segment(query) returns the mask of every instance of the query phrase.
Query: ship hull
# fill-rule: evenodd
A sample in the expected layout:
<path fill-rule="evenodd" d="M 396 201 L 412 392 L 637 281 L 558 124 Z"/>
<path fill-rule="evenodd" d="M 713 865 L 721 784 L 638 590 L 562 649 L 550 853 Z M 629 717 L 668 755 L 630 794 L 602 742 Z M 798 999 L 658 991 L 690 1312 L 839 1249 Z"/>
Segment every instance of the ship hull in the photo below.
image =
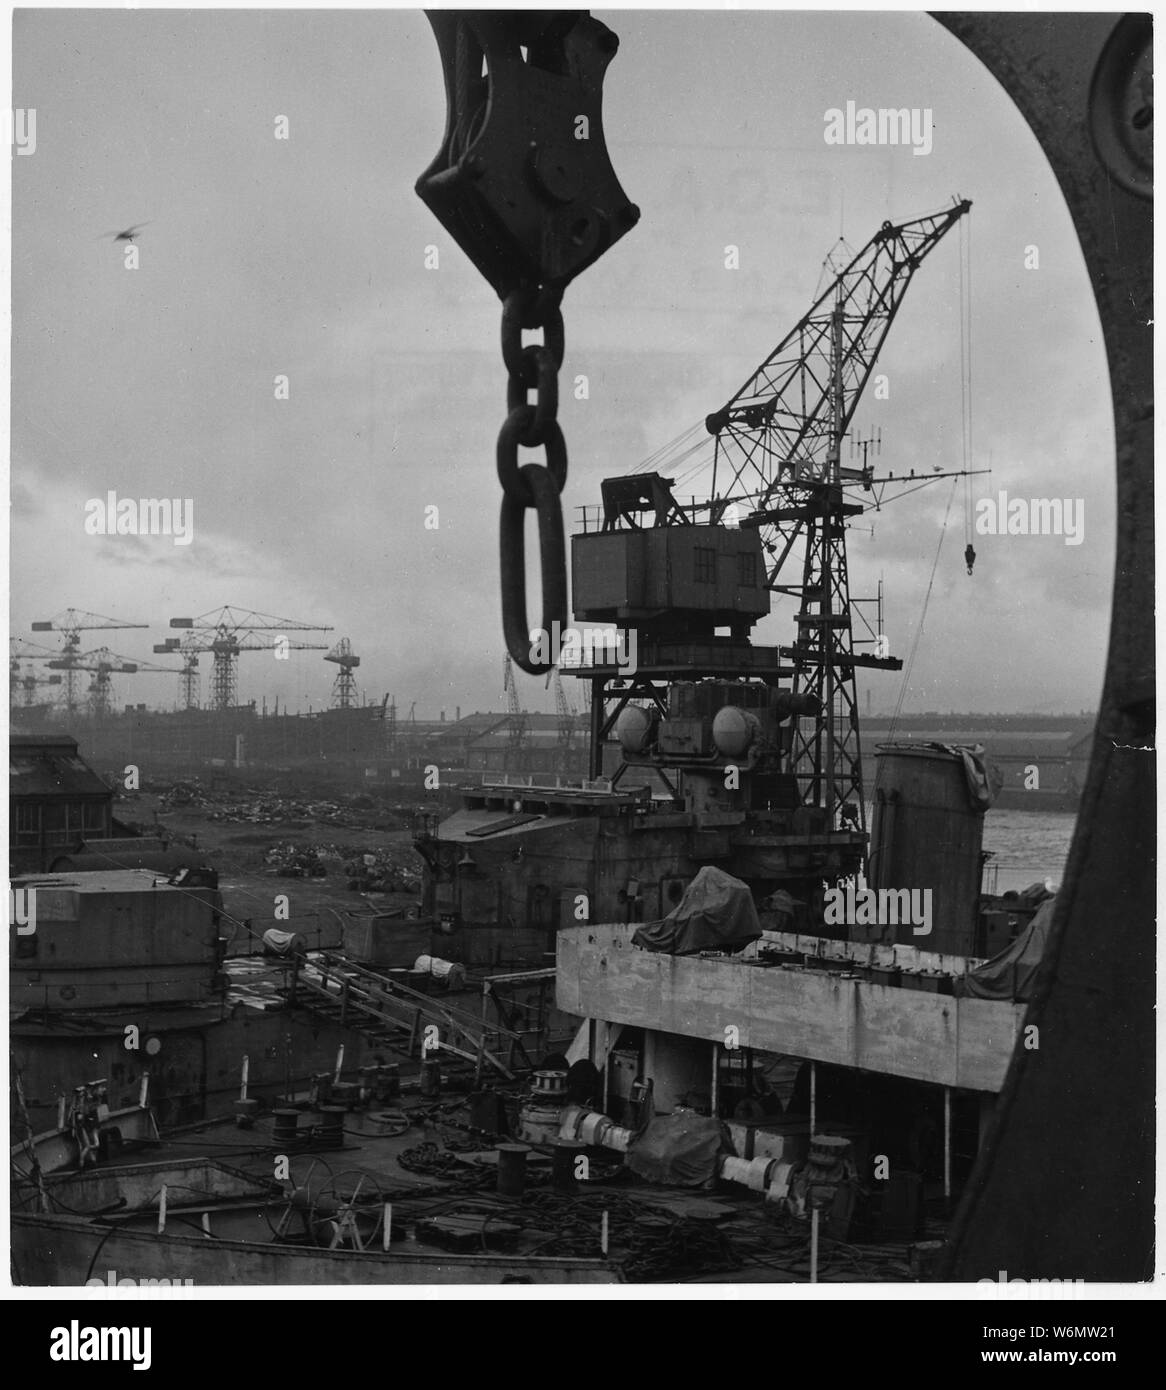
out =
<path fill-rule="evenodd" d="M 26 1286 L 79 1287 L 94 1279 L 107 1284 L 106 1270 L 140 1285 L 150 1279 L 157 1286 L 399 1285 L 404 1286 L 496 1284 L 507 1282 L 580 1285 L 624 1283 L 618 1268 L 606 1261 L 521 1255 L 474 1256 L 440 1253 L 407 1254 L 316 1250 L 241 1241 L 130 1230 L 113 1231 L 77 1216 L 12 1214 L 13 1282 Z M 99 1275 L 92 1274 L 99 1259 Z"/>

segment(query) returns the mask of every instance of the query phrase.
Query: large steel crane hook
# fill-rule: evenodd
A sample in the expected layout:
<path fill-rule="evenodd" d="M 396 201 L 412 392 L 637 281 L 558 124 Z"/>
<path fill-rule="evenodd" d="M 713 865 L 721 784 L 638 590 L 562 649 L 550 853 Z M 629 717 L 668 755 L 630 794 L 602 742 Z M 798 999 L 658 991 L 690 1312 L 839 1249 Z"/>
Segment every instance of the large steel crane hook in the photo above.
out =
<path fill-rule="evenodd" d="M 418 181 L 415 189 L 503 300 L 515 290 L 555 286 L 559 292 L 635 224 L 640 213 L 622 191 L 609 159 L 602 127 L 602 85 L 606 69 L 618 49 L 618 36 L 584 11 L 451 11 L 427 11 L 440 50 L 448 104 L 445 134 L 437 156 Z"/>
<path fill-rule="evenodd" d="M 438 155 L 416 184 L 417 192 L 503 300 L 502 353 L 507 372 L 507 417 L 498 436 L 496 457 L 503 498 L 500 520 L 500 561 L 504 634 L 511 659 L 528 674 L 545 675 L 555 663 L 536 659 L 527 620 L 524 523 L 526 510 L 536 511 L 539 534 L 543 633 L 560 632 L 567 624 L 567 578 L 560 495 L 567 476 L 567 447 L 557 420 L 558 374 L 564 351 L 564 329 L 559 306 L 565 286 L 636 224 L 640 211 L 624 196 L 608 157 L 601 122 L 602 80 L 619 43 L 613 32 L 584 11 L 435 11 L 428 14 L 441 53 L 448 104 L 445 134 Z M 544 449 L 546 463 L 518 464 L 518 447 Z M 523 331 L 543 329 L 544 343 L 523 345 Z"/>

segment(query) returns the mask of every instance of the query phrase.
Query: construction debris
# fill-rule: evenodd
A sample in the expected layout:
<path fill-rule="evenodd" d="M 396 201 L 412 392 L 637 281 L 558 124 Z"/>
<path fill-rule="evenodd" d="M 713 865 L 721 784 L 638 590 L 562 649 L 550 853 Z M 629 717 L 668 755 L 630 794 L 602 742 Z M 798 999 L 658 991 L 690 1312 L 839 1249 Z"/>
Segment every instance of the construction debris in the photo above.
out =
<path fill-rule="evenodd" d="M 397 845 L 371 850 L 331 843 L 278 842 L 266 850 L 263 857 L 269 871 L 283 877 L 324 877 L 331 873 L 345 878 L 347 890 L 357 892 L 414 892 L 420 883 L 420 866 L 410 845 Z"/>
<path fill-rule="evenodd" d="M 209 787 L 198 777 L 172 783 L 157 791 L 163 806 L 169 809 L 190 809 L 206 813 L 205 818 L 213 822 L 263 824 L 313 823 L 360 829 L 398 830 L 408 828 L 411 816 L 411 807 L 383 805 L 366 793 L 357 793 L 334 799 L 309 800 L 281 795 L 268 789 L 246 786 L 231 788 Z"/>

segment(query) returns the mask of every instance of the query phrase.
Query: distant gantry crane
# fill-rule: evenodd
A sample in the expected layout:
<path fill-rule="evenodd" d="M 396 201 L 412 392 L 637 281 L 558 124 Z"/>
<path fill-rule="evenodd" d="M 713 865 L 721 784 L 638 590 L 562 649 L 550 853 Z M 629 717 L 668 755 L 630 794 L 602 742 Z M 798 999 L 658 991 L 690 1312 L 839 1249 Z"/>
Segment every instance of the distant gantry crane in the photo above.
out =
<path fill-rule="evenodd" d="M 89 712 L 95 719 L 109 715 L 114 707 L 111 675 L 116 674 L 175 674 L 175 668 L 126 658 L 112 651 L 106 646 L 86 653 L 74 654 L 67 669 L 71 671 L 86 671 L 92 673 L 87 700 Z M 52 659 L 48 664 L 51 669 L 61 668 L 62 662 Z"/>
<path fill-rule="evenodd" d="M 9 638 L 10 654 L 10 707 L 22 707 L 29 710 L 37 703 L 36 692 L 39 686 L 61 687 L 63 679 L 59 674 L 46 677 L 38 677 L 31 665 L 21 669 L 21 659 L 33 658 L 43 660 L 50 660 L 56 657 L 57 653 L 21 638 Z"/>
<path fill-rule="evenodd" d="M 155 644 L 153 651 L 158 654 L 177 654 L 183 657 L 183 665 L 178 669 L 179 683 L 179 708 L 186 710 L 197 710 L 200 706 L 201 684 L 199 666 L 199 652 L 204 649 L 195 638 L 169 639 L 161 644 Z"/>
<path fill-rule="evenodd" d="M 198 678 L 187 673 L 197 668 L 197 652 L 210 652 L 213 658 L 211 708 L 218 711 L 228 710 L 237 706 L 237 659 L 242 651 L 326 650 L 326 645 L 292 640 L 282 634 L 294 631 L 326 632 L 332 630 L 330 626 L 285 619 L 252 611 L 225 606 L 195 618 L 171 618 L 170 628 L 187 630 L 192 634 L 184 639 L 170 638 L 153 649 L 158 653 L 178 652 L 188 659 L 181 674 L 184 683 L 184 693 L 188 695 Z M 255 635 L 267 633 L 280 634 L 272 637 Z"/>
<path fill-rule="evenodd" d="M 555 667 L 553 679 L 557 716 L 558 738 L 558 748 L 564 754 L 569 753 L 574 739 L 577 712 L 569 701 L 564 689 L 559 670 Z"/>
<path fill-rule="evenodd" d="M 513 666 L 509 652 L 504 657 L 503 671 L 504 681 L 504 692 L 507 700 L 509 717 L 509 739 L 511 750 L 516 753 L 523 746 L 526 737 L 527 723 L 526 715 L 520 705 L 513 672 Z"/>
<path fill-rule="evenodd" d="M 24 708 L 29 709 L 37 705 L 36 694 L 38 687 L 46 686 L 51 687 L 61 687 L 64 678 L 60 675 L 44 677 L 37 676 L 34 669 L 29 666 L 19 677 L 18 681 L 14 682 L 14 689 L 18 686 L 20 693 L 20 702 Z"/>
<path fill-rule="evenodd" d="M 385 724 L 385 749 L 388 754 L 393 756 L 396 752 L 397 740 L 397 705 L 394 696 L 390 693 L 386 693 L 383 699 L 381 709 L 381 716 Z"/>
<path fill-rule="evenodd" d="M 356 703 L 357 688 L 353 672 L 360 664 L 360 657 L 353 653 L 349 638 L 342 638 L 325 656 L 323 660 L 337 664 L 339 668 L 332 689 L 332 707 L 346 710 L 354 707 Z"/>
<path fill-rule="evenodd" d="M 145 629 L 149 624 L 125 622 L 72 608 L 68 608 L 51 619 L 31 623 L 32 632 L 61 632 L 64 637 L 63 645 L 50 664 L 53 668 L 64 672 L 64 692 L 63 705 L 67 714 L 72 715 L 76 713 L 80 705 L 77 672 L 86 668 L 75 664 L 80 657 L 81 633 L 85 631 L 113 629 Z"/>

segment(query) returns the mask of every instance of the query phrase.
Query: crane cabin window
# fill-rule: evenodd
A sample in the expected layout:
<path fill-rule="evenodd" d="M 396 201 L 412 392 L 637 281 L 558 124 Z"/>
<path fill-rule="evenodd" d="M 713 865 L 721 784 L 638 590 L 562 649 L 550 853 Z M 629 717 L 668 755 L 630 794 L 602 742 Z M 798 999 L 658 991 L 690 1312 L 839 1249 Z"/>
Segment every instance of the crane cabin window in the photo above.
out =
<path fill-rule="evenodd" d="M 716 584 L 716 564 L 717 554 L 716 550 L 710 547 L 694 547 L 694 581 L 699 583 Z"/>

